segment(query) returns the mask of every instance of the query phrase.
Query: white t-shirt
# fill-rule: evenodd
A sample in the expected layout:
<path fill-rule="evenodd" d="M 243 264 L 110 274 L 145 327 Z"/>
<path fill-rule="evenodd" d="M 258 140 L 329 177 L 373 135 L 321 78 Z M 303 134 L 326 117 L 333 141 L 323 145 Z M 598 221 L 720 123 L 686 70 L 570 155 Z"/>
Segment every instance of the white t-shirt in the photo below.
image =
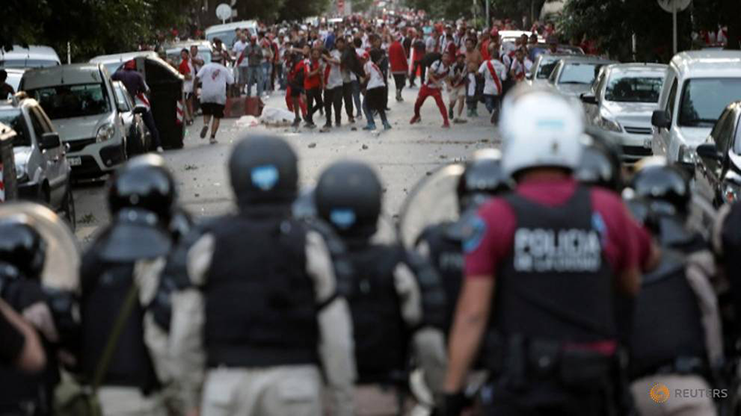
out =
<path fill-rule="evenodd" d="M 521 64 L 517 59 L 513 60 L 511 67 L 511 71 L 514 72 L 514 76 L 515 80 L 521 79 L 530 73 L 533 63 L 529 59 L 525 58 Z"/>
<path fill-rule="evenodd" d="M 501 84 L 507 79 L 506 72 L 507 72 L 505 67 L 500 61 L 493 59 L 489 61 L 485 61 L 480 67 L 478 72 L 484 76 L 485 81 L 484 90 L 484 94 L 489 95 L 501 95 L 501 91 L 489 69 L 488 63 L 490 63 L 496 74 L 499 78 Z"/>
<path fill-rule="evenodd" d="M 230 71 L 222 65 L 217 63 L 208 63 L 198 72 L 197 76 L 202 82 L 201 98 L 200 99 L 201 103 L 215 103 L 223 105 L 226 104 L 226 85 L 234 83 L 234 79 Z"/>
<path fill-rule="evenodd" d="M 188 93 L 192 93 L 194 88 L 194 79 L 196 75 L 196 72 L 193 64 L 190 58 L 187 62 L 188 68 L 188 72 L 191 77 L 192 78 L 188 80 L 184 80 L 183 85 L 183 92 Z"/>
<path fill-rule="evenodd" d="M 343 86 L 343 78 L 339 64 L 326 64 L 325 62 L 326 66 L 323 73 L 325 84 L 325 89 L 332 89 Z M 330 56 L 334 59 L 339 60 L 341 59 L 341 53 L 336 49 L 330 52 Z M 326 72 L 328 67 L 328 73 Z"/>
<path fill-rule="evenodd" d="M 239 40 L 234 44 L 233 49 L 233 51 L 235 54 L 237 60 L 239 60 L 240 56 L 248 44 L 245 42 L 241 42 L 243 41 Z M 244 67 L 248 66 L 247 57 L 245 56 L 241 63 L 238 65 Z"/>
<path fill-rule="evenodd" d="M 450 70 L 451 66 L 444 64 L 442 60 L 437 60 L 429 67 L 428 71 L 427 82 L 426 84 L 428 88 L 439 89 L 443 86 L 445 80 L 449 75 Z M 433 73 L 438 80 L 434 81 L 432 78 Z"/>
<path fill-rule="evenodd" d="M 369 79 L 367 86 L 368 90 L 385 87 L 385 85 L 382 72 L 380 70 L 377 65 L 370 61 L 368 61 L 364 66 L 364 70 Z"/>

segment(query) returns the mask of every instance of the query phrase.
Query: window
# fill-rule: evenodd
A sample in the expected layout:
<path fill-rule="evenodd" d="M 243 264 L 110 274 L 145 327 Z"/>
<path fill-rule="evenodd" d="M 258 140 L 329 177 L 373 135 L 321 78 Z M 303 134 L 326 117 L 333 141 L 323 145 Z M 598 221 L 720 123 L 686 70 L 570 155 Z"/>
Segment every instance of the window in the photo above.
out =
<path fill-rule="evenodd" d="M 26 124 L 21 110 L 17 108 L 11 108 L 13 109 L 0 110 L 0 123 L 4 124 L 12 128 L 16 132 L 16 136 L 13 141 L 13 147 L 31 146 L 31 137 L 27 130 Z"/>
<path fill-rule="evenodd" d="M 721 153 L 725 154 L 729 148 L 730 142 L 731 131 L 735 123 L 735 115 L 733 110 L 726 110 L 721 116 L 711 132 L 711 136 L 712 136 L 717 148 Z"/>
<path fill-rule="evenodd" d="M 741 109 L 735 113 L 736 125 L 736 129 L 734 137 L 733 145 L 734 153 L 741 155 Z"/>
<path fill-rule="evenodd" d="M 108 113 L 111 111 L 107 94 L 104 84 L 100 83 L 94 83 L 90 84 L 63 85 L 41 88 L 28 91 L 40 104 L 46 113 L 52 120 L 59 119 L 90 116 Z"/>
<path fill-rule="evenodd" d="M 118 85 L 114 85 L 114 88 L 113 88 L 117 104 L 119 108 L 126 109 L 125 112 L 131 111 L 132 107 L 126 96 L 127 92 L 125 91 L 123 86 Z"/>
<path fill-rule="evenodd" d="M 690 127 L 713 127 L 723 111 L 730 103 L 738 100 L 741 95 L 741 78 L 704 78 L 688 80 L 684 86 L 679 111 L 679 125 Z"/>
<path fill-rule="evenodd" d="M 559 80 L 558 84 L 580 84 L 591 85 L 600 69 L 601 65 L 596 64 L 578 63 L 570 63 L 572 64 L 565 65 Z"/>
<path fill-rule="evenodd" d="M 607 86 L 605 93 L 605 97 L 606 101 L 619 102 L 654 103 L 658 102 L 663 82 L 663 78 L 657 77 L 636 77 L 618 76 L 611 79 Z"/>
<path fill-rule="evenodd" d="M 676 95 L 678 87 L 678 83 L 677 79 L 675 79 L 670 90 L 665 110 L 669 115 L 669 119 L 673 120 L 674 109 L 675 107 Z"/>
<path fill-rule="evenodd" d="M 41 140 L 42 135 L 47 132 L 47 130 L 38 116 L 36 112 L 29 110 L 29 115 L 34 132 L 37 140 Z"/>
<path fill-rule="evenodd" d="M 543 57 L 539 66 L 537 76 L 538 79 L 548 79 L 552 73 L 559 61 L 557 59 L 549 60 Z"/>

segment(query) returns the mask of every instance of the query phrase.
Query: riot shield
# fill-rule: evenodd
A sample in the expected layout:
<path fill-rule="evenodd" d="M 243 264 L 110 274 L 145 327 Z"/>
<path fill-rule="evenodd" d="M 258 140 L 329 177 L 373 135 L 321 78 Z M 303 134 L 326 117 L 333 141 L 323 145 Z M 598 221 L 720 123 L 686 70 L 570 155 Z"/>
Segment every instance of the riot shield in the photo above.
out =
<path fill-rule="evenodd" d="M 42 237 L 46 244 L 46 255 L 44 267 L 41 278 L 43 286 L 53 289 L 65 291 L 78 291 L 80 286 L 79 282 L 80 250 L 75 237 L 66 224 L 58 215 L 48 208 L 42 205 L 30 202 L 13 202 L 0 205 L 0 221 L 5 220 L 19 221 L 27 224 L 36 230 Z"/>
<path fill-rule="evenodd" d="M 444 222 L 456 222 L 460 217 L 457 190 L 459 181 L 465 170 L 464 164 L 454 163 L 442 167 L 431 173 L 416 184 L 403 204 L 399 216 L 397 227 L 398 239 L 406 248 L 413 249 L 419 237 L 426 228 Z"/>

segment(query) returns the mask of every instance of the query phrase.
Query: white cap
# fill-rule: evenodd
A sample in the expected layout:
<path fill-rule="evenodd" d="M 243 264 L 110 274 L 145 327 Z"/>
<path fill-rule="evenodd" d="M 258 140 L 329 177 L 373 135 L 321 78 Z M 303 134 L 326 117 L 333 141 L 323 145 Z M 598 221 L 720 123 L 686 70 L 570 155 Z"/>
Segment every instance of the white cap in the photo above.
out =
<path fill-rule="evenodd" d="M 523 85 L 508 93 L 503 104 L 499 127 L 502 137 L 502 168 L 505 174 L 511 176 L 522 170 L 537 167 L 561 167 L 573 170 L 579 163 L 583 149 L 580 139 L 584 132 L 584 119 L 583 110 L 567 98 L 550 88 L 535 88 Z"/>

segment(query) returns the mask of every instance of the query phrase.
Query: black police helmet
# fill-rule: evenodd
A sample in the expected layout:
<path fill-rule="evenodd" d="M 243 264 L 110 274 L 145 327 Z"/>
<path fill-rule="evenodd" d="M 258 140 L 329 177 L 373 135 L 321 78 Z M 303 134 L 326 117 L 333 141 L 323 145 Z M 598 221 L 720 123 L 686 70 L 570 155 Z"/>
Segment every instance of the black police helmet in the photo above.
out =
<path fill-rule="evenodd" d="M 662 202 L 677 214 L 686 214 L 691 199 L 690 180 L 680 168 L 666 164 L 665 162 L 654 162 L 650 161 L 638 167 L 638 170 L 632 179 L 631 186 L 637 196 L 649 199 L 655 202 Z M 656 204 L 652 204 L 654 211 L 660 207 Z M 670 214 L 673 212 L 665 212 L 665 214 Z"/>
<path fill-rule="evenodd" d="M 501 153 L 493 149 L 488 149 L 477 152 L 474 156 L 472 160 L 466 163 L 465 170 L 458 183 L 457 192 L 459 206 L 462 210 L 480 203 L 484 200 L 510 188 L 507 176 L 503 172 L 501 166 Z"/>
<path fill-rule="evenodd" d="M 10 220 L 0 221 L 0 260 L 17 268 L 26 278 L 39 278 L 43 270 L 46 253 L 46 243 L 40 234 L 32 227 L 24 222 Z"/>
<path fill-rule="evenodd" d="M 598 143 L 594 143 L 584 147 L 581 160 L 574 173 L 574 175 L 578 181 L 588 185 L 602 187 L 619 193 L 623 189 L 622 171 L 619 159 L 615 158 L 605 146 Z"/>
<path fill-rule="evenodd" d="M 289 204 L 296 198 L 298 191 L 298 162 L 296 154 L 289 144 L 282 138 L 271 136 L 256 135 L 245 138 L 236 145 L 231 155 L 229 163 L 229 169 L 231 184 L 239 205 L 243 207 L 252 204 L 262 204 L 266 203 Z"/>
<path fill-rule="evenodd" d="M 111 182 L 108 198 L 110 211 L 114 216 L 123 209 L 130 208 L 147 210 L 157 215 L 158 219 L 163 222 L 169 221 L 174 203 L 176 199 L 176 187 L 173 177 L 165 165 L 164 159 L 160 155 L 148 154 L 133 159 L 116 172 Z"/>
<path fill-rule="evenodd" d="M 375 234 L 381 210 L 382 190 L 382 185 L 375 171 L 365 163 L 354 161 L 342 161 L 334 164 L 327 168 L 321 175 L 315 190 L 315 200 L 318 213 L 320 217 L 332 225 L 342 237 L 368 238 Z"/>

